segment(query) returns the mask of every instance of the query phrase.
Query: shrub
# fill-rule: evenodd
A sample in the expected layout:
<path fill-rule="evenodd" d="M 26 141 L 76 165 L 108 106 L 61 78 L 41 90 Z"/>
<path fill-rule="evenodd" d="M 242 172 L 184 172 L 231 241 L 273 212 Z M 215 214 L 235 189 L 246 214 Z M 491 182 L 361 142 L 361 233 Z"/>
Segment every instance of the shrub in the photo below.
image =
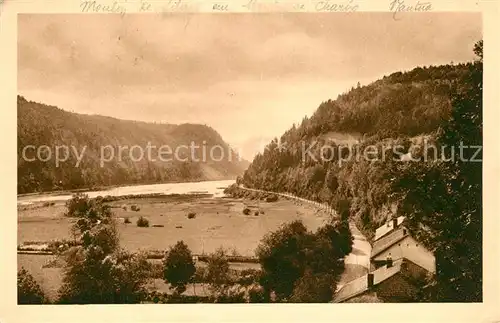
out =
<path fill-rule="evenodd" d="M 237 288 L 239 286 L 236 286 L 236 288 L 229 288 L 217 293 L 215 297 L 214 296 L 216 304 L 217 303 L 244 303 L 246 302 L 245 295 L 245 291 Z"/>
<path fill-rule="evenodd" d="M 149 263 L 144 255 L 130 253 L 123 251 L 119 251 L 109 254 L 101 253 L 99 248 L 86 248 L 74 249 L 66 257 L 67 266 L 65 269 L 66 274 L 63 280 L 63 284 L 59 292 L 60 296 L 59 303 L 66 304 L 130 304 L 139 303 L 146 297 L 146 284 L 152 272 L 151 264 Z"/>
<path fill-rule="evenodd" d="M 110 223 L 112 214 L 110 206 L 103 203 L 102 197 L 98 197 L 94 199 L 90 199 L 88 195 L 80 194 L 75 194 L 71 199 L 66 202 L 67 211 L 65 212 L 65 216 L 78 218 L 75 228 L 83 232 L 83 231 L 88 230 L 97 223 Z"/>
<path fill-rule="evenodd" d="M 136 212 L 140 211 L 140 207 L 139 207 L 136 205 L 132 205 L 131 208 L 132 211 L 136 211 Z"/>
<path fill-rule="evenodd" d="M 195 273 L 192 278 L 192 282 L 195 283 L 201 283 L 205 282 L 206 278 L 206 272 L 207 274 L 206 267 L 202 267 L 198 266 L 196 269 Z"/>
<path fill-rule="evenodd" d="M 294 303 L 325 303 L 331 301 L 333 296 L 332 286 L 334 285 L 332 276 L 327 274 L 314 274 L 309 271 L 305 271 L 307 272 L 296 282 L 290 301 Z"/>
<path fill-rule="evenodd" d="M 265 198 L 266 202 L 276 202 L 278 200 L 278 196 L 273 194 L 274 195 L 272 195 L 268 197 Z"/>
<path fill-rule="evenodd" d="M 149 227 L 149 221 L 148 219 L 141 216 L 141 218 L 140 216 L 136 223 L 138 227 Z"/>
<path fill-rule="evenodd" d="M 324 301 L 331 297 L 331 292 L 335 290 L 336 282 L 343 271 L 344 262 L 338 260 L 344 256 L 347 249 L 353 243 L 349 235 L 339 233 L 334 226 L 328 225 L 319 229 L 314 233 L 308 231 L 301 221 L 294 221 L 280 227 L 277 231 L 268 234 L 261 240 L 256 253 L 262 268 L 261 284 L 267 292 L 274 292 L 278 300 L 289 300 L 293 296 L 294 302 Z"/>
<path fill-rule="evenodd" d="M 43 304 L 47 302 L 47 299 L 43 291 L 40 286 L 29 272 L 22 267 L 18 274 L 17 280 L 18 296 L 18 304 Z"/>
<path fill-rule="evenodd" d="M 131 223 L 130 219 L 127 217 L 125 218 L 124 219 L 124 223 L 129 224 L 127 223 Z"/>
<path fill-rule="evenodd" d="M 187 216 L 189 218 L 187 219 L 192 219 L 196 217 L 196 213 L 194 212 L 189 212 Z"/>
<path fill-rule="evenodd" d="M 186 285 L 189 283 L 196 271 L 191 252 L 186 244 L 182 241 L 178 241 L 168 252 L 164 260 L 164 270 L 163 277 L 165 281 L 170 283 L 174 288 L 177 294 L 182 294 L 186 289 Z"/>
<path fill-rule="evenodd" d="M 257 216 L 259 216 L 259 211 L 255 211 L 254 215 Z"/>
<path fill-rule="evenodd" d="M 71 206 L 77 205 L 76 212 L 69 212 L 74 216 L 78 216 L 78 220 L 72 229 L 76 235 L 81 237 L 77 240 L 80 245 L 68 249 L 63 255 L 65 263 L 63 283 L 59 291 L 59 303 L 72 304 L 100 304 L 123 303 L 139 303 L 144 299 L 146 284 L 151 271 L 149 263 L 144 255 L 128 253 L 120 250 L 116 225 L 108 206 L 103 205 L 103 198 L 97 198 L 89 201 L 87 197 L 76 197 L 67 203 Z"/>
<path fill-rule="evenodd" d="M 214 294 L 215 293 L 219 294 L 224 290 L 230 279 L 229 273 L 230 273 L 228 258 L 225 250 L 219 247 L 215 252 L 210 255 L 207 260 L 206 275 L 206 282 L 210 284 L 210 288 Z"/>
<path fill-rule="evenodd" d="M 164 272 L 163 264 L 158 262 L 151 262 L 151 266 L 150 270 L 149 277 L 155 279 L 163 279 L 163 270 Z"/>
<path fill-rule="evenodd" d="M 244 208 L 243 210 L 243 214 L 245 215 L 249 215 L 251 212 L 252 211 L 248 208 Z"/>
<path fill-rule="evenodd" d="M 261 286 L 253 286 L 249 289 L 248 294 L 249 302 L 252 303 L 269 303 L 270 299 Z"/>

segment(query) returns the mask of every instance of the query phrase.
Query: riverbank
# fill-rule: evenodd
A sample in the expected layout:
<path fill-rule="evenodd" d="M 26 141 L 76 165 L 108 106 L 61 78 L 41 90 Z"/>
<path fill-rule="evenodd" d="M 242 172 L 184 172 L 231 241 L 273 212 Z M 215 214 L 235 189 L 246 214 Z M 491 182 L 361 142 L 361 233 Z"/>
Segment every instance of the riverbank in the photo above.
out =
<path fill-rule="evenodd" d="M 232 180 L 222 180 L 220 181 L 183 182 L 181 183 L 168 183 L 141 185 L 117 186 L 108 188 L 104 190 L 81 191 L 69 192 L 54 192 L 24 195 L 18 195 L 18 205 L 27 205 L 42 202 L 53 202 L 70 200 L 74 193 L 84 193 L 88 195 L 92 198 L 100 196 L 133 196 L 153 194 L 161 194 L 165 195 L 180 194 L 211 194 L 215 196 L 224 196 L 223 190 L 235 182 Z"/>

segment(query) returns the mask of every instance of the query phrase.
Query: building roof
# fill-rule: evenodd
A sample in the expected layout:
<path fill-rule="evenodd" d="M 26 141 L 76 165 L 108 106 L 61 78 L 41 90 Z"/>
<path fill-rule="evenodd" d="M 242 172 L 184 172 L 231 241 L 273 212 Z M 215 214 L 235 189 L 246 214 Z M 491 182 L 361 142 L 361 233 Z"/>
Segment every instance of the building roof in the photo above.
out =
<path fill-rule="evenodd" d="M 371 259 L 407 236 L 408 236 L 408 229 L 407 231 L 403 226 L 399 227 L 394 231 L 378 240 L 374 242 L 371 253 Z"/>
<path fill-rule="evenodd" d="M 347 283 L 336 293 L 334 297 L 333 302 L 342 302 L 351 298 L 359 295 L 363 293 L 368 290 L 367 274 L 361 277 Z M 401 266 L 404 260 L 400 259 L 393 262 L 392 266 L 388 268 L 385 266 L 381 267 L 371 273 L 374 275 L 374 286 L 393 276 L 401 271 L 402 266 Z"/>
<path fill-rule="evenodd" d="M 433 256 L 429 256 L 429 253 L 423 252 L 421 249 L 413 248 L 402 248 L 402 257 L 408 259 L 413 263 L 431 273 L 436 273 L 434 254 L 430 253 Z"/>
<path fill-rule="evenodd" d="M 393 222 L 391 219 L 390 221 L 376 229 L 375 233 L 375 237 L 374 239 L 375 241 L 381 238 L 393 230 Z M 405 220 L 405 216 L 401 216 L 397 218 L 397 226 L 399 226 Z"/>

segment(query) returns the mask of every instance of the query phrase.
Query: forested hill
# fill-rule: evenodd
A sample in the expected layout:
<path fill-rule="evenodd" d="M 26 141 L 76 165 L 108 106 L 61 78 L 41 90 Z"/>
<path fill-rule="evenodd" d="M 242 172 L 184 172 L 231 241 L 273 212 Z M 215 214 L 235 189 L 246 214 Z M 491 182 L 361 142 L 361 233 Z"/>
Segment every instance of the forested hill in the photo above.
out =
<path fill-rule="evenodd" d="M 243 177 L 245 184 L 252 187 L 274 190 L 285 190 L 317 200 L 331 201 L 339 184 L 340 169 L 337 162 L 338 156 L 333 156 L 333 161 L 317 163 L 309 159 L 304 160 L 304 147 L 316 156 L 320 155 L 320 147 L 326 143 L 330 146 L 352 144 L 366 145 L 370 143 L 396 143 L 410 146 L 410 139 L 414 141 L 423 135 L 433 135 L 451 116 L 451 97 L 463 84 L 474 68 L 474 63 L 456 65 L 434 66 L 414 69 L 406 73 L 398 72 L 385 77 L 366 86 L 360 86 L 338 96 L 337 100 L 329 100 L 322 103 L 311 117 L 305 117 L 299 125 L 294 125 L 279 138 L 272 141 L 262 153 L 257 155 Z M 352 170 L 353 163 L 345 163 L 347 168 Z"/>
<path fill-rule="evenodd" d="M 229 147 L 215 130 L 205 125 L 193 124 L 171 125 L 121 120 L 109 117 L 71 113 L 55 107 L 29 101 L 18 95 L 18 193 L 23 193 L 55 190 L 99 187 L 113 185 L 207 180 L 231 179 L 242 174 L 249 163 L 243 160 Z M 55 164 L 55 146 L 65 146 L 70 147 L 68 160 Z M 46 145 L 51 148 L 52 156 L 46 161 L 41 161 L 36 155 L 36 148 Z M 178 149 L 180 160 L 175 160 L 175 148 L 184 145 L 190 146 L 191 142 L 200 147 L 194 149 L 194 159 L 189 148 Z M 159 157 L 159 148 L 166 144 L 173 152 L 169 154 L 168 148 L 164 148 L 163 155 Z M 47 158 L 47 147 L 39 151 L 42 159 Z M 148 141 L 151 146 L 151 159 L 147 154 Z M 82 156 L 79 166 L 75 167 L 78 160 L 76 152 Z M 23 158 L 23 148 L 32 145 L 24 151 L 28 161 Z M 214 148 L 211 159 L 210 151 L 215 145 L 223 148 Z M 206 158 L 203 158 L 203 146 L 206 147 Z M 101 168 L 101 155 L 106 159 Z M 61 159 L 66 151 L 60 148 Z M 108 161 L 113 150 L 115 157 Z M 118 147 L 124 147 L 120 155 L 118 151 Z M 113 148 L 101 148 L 111 144 Z M 140 148 L 129 149 L 137 144 Z M 141 149 L 145 155 L 140 159 Z"/>
<path fill-rule="evenodd" d="M 324 101 L 310 118 L 305 117 L 300 125 L 294 125 L 279 138 L 272 141 L 262 153 L 256 156 L 241 180 L 245 186 L 273 191 L 287 191 L 302 197 L 328 203 L 339 209 L 348 208 L 351 217 L 368 237 L 373 236 L 375 229 L 391 217 L 405 215 L 415 237 L 435 253 L 438 275 L 425 296 L 428 301 L 482 301 L 482 208 L 481 204 L 482 152 L 474 156 L 474 162 L 470 161 L 477 150 L 465 150 L 465 162 L 459 155 L 459 145 L 482 147 L 482 41 L 476 44 L 474 50 L 478 57 L 475 61 L 465 64 L 416 68 L 408 72 L 397 72 L 366 86 L 358 86 L 332 100 Z M 417 162 L 404 162 L 410 153 L 413 158 L 423 158 L 425 151 L 423 145 L 425 141 L 444 151 L 447 161 L 435 157 L 429 149 L 428 159 Z"/>

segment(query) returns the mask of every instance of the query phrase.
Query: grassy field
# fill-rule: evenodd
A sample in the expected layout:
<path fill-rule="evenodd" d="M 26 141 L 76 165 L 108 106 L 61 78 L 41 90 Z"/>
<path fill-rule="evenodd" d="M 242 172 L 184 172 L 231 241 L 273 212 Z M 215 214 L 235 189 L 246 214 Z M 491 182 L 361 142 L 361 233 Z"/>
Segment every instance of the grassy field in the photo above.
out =
<path fill-rule="evenodd" d="M 143 198 L 117 201 L 110 203 L 118 224 L 121 246 L 131 251 L 148 250 L 165 250 L 180 240 L 184 240 L 195 254 L 211 253 L 219 247 L 223 247 L 234 253 L 244 256 L 252 256 L 260 241 L 266 233 L 276 230 L 282 224 L 299 219 L 311 230 L 315 230 L 326 222 L 329 216 L 309 205 L 300 205 L 292 201 L 282 200 L 272 203 L 224 198 L 174 199 L 168 198 Z M 22 207 L 18 209 L 18 244 L 28 241 L 45 241 L 71 238 L 70 229 L 74 220 L 64 217 L 65 207 L 63 203 L 57 203 L 52 206 L 42 207 L 38 206 Z M 49 293 L 53 297 L 61 281 L 60 268 L 41 268 L 52 256 L 26 255 L 18 255 L 18 267 L 23 266 L 28 269 Z M 150 221 L 150 227 L 142 228 L 136 226 L 136 221 L 141 215 Z M 248 215 L 243 215 L 243 209 L 249 207 L 252 212 Z M 188 220 L 187 213 L 196 212 L 195 218 Z M 131 211 L 131 205 L 137 205 L 141 210 Z M 129 218 L 132 223 L 124 224 L 124 218 Z M 151 227 L 155 224 L 164 226 L 162 227 Z M 258 216 L 254 215 L 256 211 L 260 211 Z"/>
<path fill-rule="evenodd" d="M 184 240 L 195 254 L 210 253 L 221 246 L 235 251 L 239 254 L 245 256 L 252 256 L 259 242 L 266 233 L 277 229 L 280 225 L 300 218 L 309 229 L 315 230 L 329 218 L 326 214 L 317 212 L 313 207 L 306 205 L 297 205 L 290 201 L 284 200 L 271 203 L 221 198 L 206 198 L 184 201 L 174 201 L 157 199 L 141 199 L 112 202 L 113 212 L 117 218 L 120 237 L 122 247 L 132 251 L 157 249 L 162 250 L 166 249 L 180 240 Z M 66 207 L 57 204 L 53 206 L 34 209 L 26 208 L 18 211 L 18 243 L 29 241 L 44 241 L 67 238 L 71 237 L 70 229 L 74 220 L 63 216 Z M 136 221 L 141 215 L 150 221 L 150 227 L 142 228 L 136 226 Z M 247 206 L 253 211 L 248 215 L 244 215 L 242 210 Z M 188 220 L 187 214 L 195 211 L 196 217 Z M 140 211 L 131 211 L 131 205 L 138 205 Z M 265 213 L 254 216 L 257 209 Z M 131 223 L 125 224 L 123 218 L 129 218 Z M 156 224 L 164 227 L 151 227 Z M 124 205 L 127 210 L 122 209 Z"/>

